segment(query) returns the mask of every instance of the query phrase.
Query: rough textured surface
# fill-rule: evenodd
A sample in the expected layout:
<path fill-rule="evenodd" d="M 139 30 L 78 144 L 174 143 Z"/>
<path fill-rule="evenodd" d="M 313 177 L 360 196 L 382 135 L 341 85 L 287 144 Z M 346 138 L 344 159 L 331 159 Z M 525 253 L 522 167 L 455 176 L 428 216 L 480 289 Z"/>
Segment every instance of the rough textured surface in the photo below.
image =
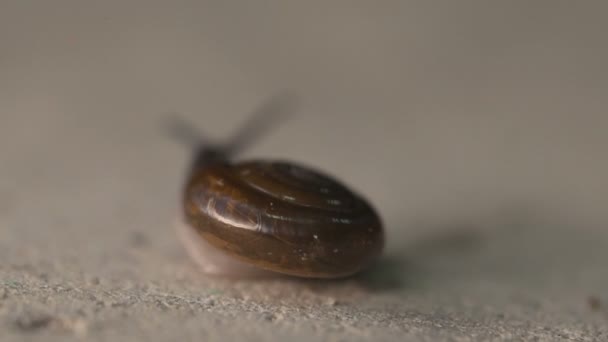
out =
<path fill-rule="evenodd" d="M 294 340 L 547 341 L 608 341 L 608 217 L 606 210 L 608 162 L 604 150 L 608 146 L 607 87 L 606 5 L 555 1 L 494 3 L 476 2 L 362 2 L 350 5 L 210 2 L 106 1 L 93 4 L 74 1 L 20 1 L 1 1 L 0 7 L 0 340 L 198 340 Z M 302 99 L 292 118 L 247 151 L 246 156 L 288 157 L 331 172 L 369 196 L 382 215 L 388 231 L 387 256 L 368 272 L 356 278 L 334 282 L 279 279 L 227 279 L 201 275 L 179 245 L 172 228 L 189 151 L 168 139 L 162 127 L 168 112 L 179 112 L 215 139 L 228 136 L 255 105 L 282 88 L 292 88 Z"/>

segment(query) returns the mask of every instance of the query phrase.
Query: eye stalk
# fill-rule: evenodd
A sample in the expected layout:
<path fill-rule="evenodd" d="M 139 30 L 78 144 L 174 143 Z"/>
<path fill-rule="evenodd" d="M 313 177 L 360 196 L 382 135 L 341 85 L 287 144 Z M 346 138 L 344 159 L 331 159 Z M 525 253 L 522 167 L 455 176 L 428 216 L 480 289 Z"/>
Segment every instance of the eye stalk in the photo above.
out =
<path fill-rule="evenodd" d="M 213 142 L 204 134 L 198 130 L 190 123 L 175 115 L 170 117 L 167 125 L 169 134 L 176 140 L 191 148 L 194 152 L 191 170 L 199 169 L 215 163 L 220 163 L 228 161 L 232 159 L 248 147 L 252 146 L 255 141 L 259 139 L 273 127 L 277 125 L 286 118 L 286 114 L 293 109 L 296 99 L 294 94 L 287 92 L 282 92 L 270 98 L 258 106 L 249 117 L 231 137 L 225 141 L 220 143 Z"/>

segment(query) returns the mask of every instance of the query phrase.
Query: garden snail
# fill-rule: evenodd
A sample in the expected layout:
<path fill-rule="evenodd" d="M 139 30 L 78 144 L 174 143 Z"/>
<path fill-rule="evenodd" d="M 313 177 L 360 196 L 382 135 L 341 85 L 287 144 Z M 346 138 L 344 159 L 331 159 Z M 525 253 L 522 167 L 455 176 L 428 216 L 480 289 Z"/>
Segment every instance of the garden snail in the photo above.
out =
<path fill-rule="evenodd" d="M 178 226 L 178 232 L 189 253 L 204 271 L 212 273 L 245 274 L 269 271 L 292 276 L 311 278 L 337 278 L 349 276 L 363 269 L 382 252 L 384 241 L 384 233 L 380 218 L 367 201 L 330 176 L 300 164 L 283 161 L 259 160 L 232 162 L 235 153 L 270 123 L 268 119 L 276 114 L 284 104 L 276 98 L 262 106 L 236 137 L 226 144 L 216 145 L 201 142 L 188 126 L 174 127 L 182 139 L 195 137 L 197 149 L 184 186 L 182 197 L 183 220 Z"/>

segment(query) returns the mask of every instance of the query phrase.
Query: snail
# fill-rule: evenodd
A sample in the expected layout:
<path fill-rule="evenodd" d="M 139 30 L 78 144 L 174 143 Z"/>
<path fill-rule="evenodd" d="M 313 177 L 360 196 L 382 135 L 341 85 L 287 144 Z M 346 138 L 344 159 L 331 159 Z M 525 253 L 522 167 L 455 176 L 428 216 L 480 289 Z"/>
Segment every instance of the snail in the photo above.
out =
<path fill-rule="evenodd" d="M 306 278 L 338 278 L 350 276 L 364 269 L 381 253 L 384 243 L 384 232 L 380 218 L 369 202 L 339 181 L 319 170 L 294 162 L 278 160 L 256 160 L 232 161 L 236 153 L 273 122 L 285 103 L 284 99 L 273 98 L 260 107 L 234 138 L 224 144 L 211 144 L 184 123 L 174 126 L 174 133 L 194 146 L 195 152 L 183 189 L 181 218 L 177 225 L 178 234 L 188 253 L 206 273 L 247 275 L 273 273 Z"/>

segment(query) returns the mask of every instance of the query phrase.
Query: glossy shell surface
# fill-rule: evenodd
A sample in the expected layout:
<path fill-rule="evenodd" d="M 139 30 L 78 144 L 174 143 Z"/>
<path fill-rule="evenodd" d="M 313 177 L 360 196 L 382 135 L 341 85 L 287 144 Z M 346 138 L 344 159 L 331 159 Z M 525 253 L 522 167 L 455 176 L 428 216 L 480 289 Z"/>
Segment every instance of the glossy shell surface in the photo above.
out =
<path fill-rule="evenodd" d="M 297 164 L 277 161 L 253 161 L 234 164 L 218 163 L 201 168 L 192 173 L 184 193 L 184 212 L 187 224 L 207 243 L 242 262 L 267 270 L 295 276 L 315 278 L 337 278 L 347 276 L 357 272 L 369 264 L 381 252 L 384 242 L 384 234 L 380 219 L 371 206 L 362 198 L 334 179 L 317 171 Z"/>

